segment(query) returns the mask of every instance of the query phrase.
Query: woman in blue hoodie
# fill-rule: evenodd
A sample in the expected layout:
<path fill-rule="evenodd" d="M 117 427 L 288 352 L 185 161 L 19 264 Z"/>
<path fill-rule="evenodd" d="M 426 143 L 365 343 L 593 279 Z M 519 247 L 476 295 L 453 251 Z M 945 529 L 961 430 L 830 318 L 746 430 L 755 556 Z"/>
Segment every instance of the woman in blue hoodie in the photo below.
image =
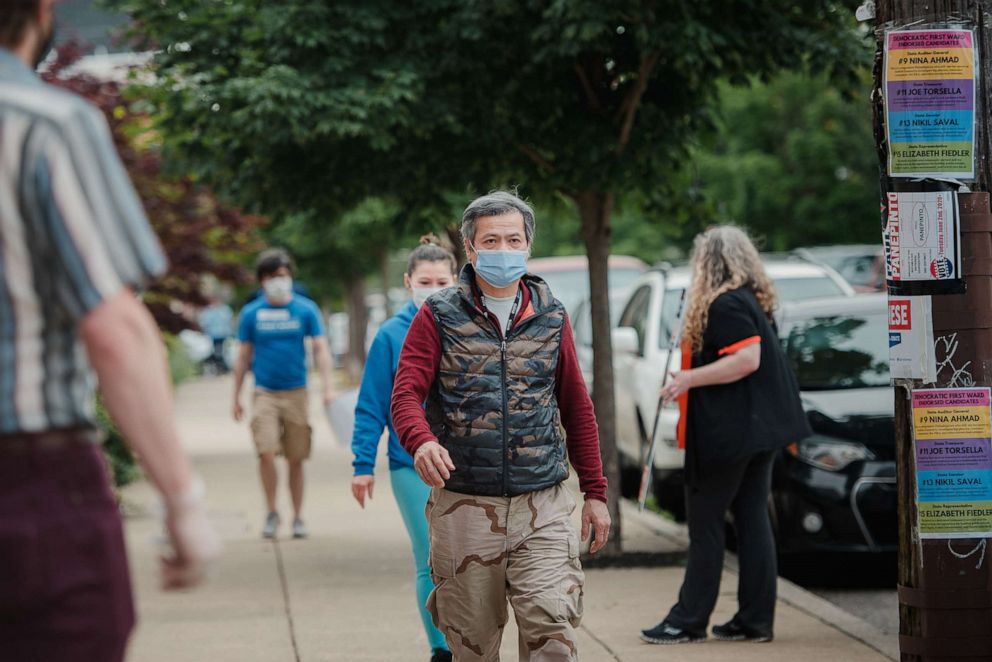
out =
<path fill-rule="evenodd" d="M 401 446 L 390 418 L 391 394 L 401 350 L 408 330 L 418 310 L 431 294 L 455 284 L 457 265 L 454 255 L 440 245 L 435 237 L 427 235 L 410 255 L 404 281 L 413 298 L 398 314 L 383 324 L 376 335 L 368 355 L 355 413 L 355 424 L 352 442 L 354 475 L 351 488 L 355 498 L 364 509 L 366 497 L 372 499 L 374 487 L 374 468 L 379 442 L 386 427 L 389 433 L 388 452 L 391 486 L 412 543 L 416 569 L 416 590 L 419 609 L 432 651 L 431 662 L 449 662 L 452 658 L 443 635 L 433 624 L 425 604 L 434 587 L 430 576 L 428 527 L 425 512 L 430 489 L 420 478 L 413 467 L 413 459 Z"/>

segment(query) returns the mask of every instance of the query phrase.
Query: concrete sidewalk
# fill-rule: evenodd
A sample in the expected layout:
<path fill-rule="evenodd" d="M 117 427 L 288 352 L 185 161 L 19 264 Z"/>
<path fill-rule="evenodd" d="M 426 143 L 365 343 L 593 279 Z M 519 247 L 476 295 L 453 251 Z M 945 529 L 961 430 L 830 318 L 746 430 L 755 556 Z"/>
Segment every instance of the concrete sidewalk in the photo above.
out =
<path fill-rule="evenodd" d="M 408 540 L 390 490 L 386 462 L 380 462 L 374 502 L 362 512 L 350 496 L 350 450 L 336 444 L 314 401 L 315 455 L 309 466 L 306 516 L 312 537 L 305 541 L 288 540 L 285 523 L 278 543 L 259 539 L 264 510 L 247 425 L 236 426 L 229 418 L 230 380 L 220 378 L 189 383 L 178 390 L 177 413 L 185 443 L 206 482 L 210 511 L 226 542 L 226 552 L 209 585 L 193 593 L 165 594 L 156 589 L 157 524 L 153 491 L 143 482 L 126 489 L 127 531 L 140 618 L 128 659 L 132 662 L 210 662 L 425 661 L 430 655 L 415 607 L 412 561 Z M 588 570 L 580 650 L 585 661 L 694 660 L 830 661 L 871 662 L 899 658 L 891 640 L 868 624 L 786 582 L 781 582 L 775 642 L 767 645 L 716 642 L 670 647 L 649 646 L 639 641 L 638 630 L 655 624 L 675 600 L 684 568 L 675 566 L 661 568 Z M 625 515 L 625 546 L 632 551 L 676 554 L 685 549 L 685 529 L 629 508 Z M 728 568 L 713 622 L 727 620 L 735 610 L 736 575 Z M 502 660 L 516 660 L 516 635 L 511 622 L 504 637 Z M 284 485 L 279 486 L 285 521 L 289 512 Z"/>

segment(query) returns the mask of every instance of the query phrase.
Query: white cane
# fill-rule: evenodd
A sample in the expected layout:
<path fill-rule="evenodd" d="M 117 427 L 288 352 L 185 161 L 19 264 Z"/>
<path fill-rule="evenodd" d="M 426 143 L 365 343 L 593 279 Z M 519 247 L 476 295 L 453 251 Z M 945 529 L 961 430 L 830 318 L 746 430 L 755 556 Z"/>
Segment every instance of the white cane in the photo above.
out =
<path fill-rule="evenodd" d="M 651 432 L 651 438 L 645 463 L 642 471 L 638 497 L 638 503 L 639 511 L 644 511 L 647 495 L 653 478 L 653 463 L 657 445 L 657 430 L 664 402 L 664 398 L 660 396 L 658 402 Z M 666 359 L 661 388 L 663 389 L 667 383 L 670 373 L 672 358 L 682 334 L 682 319 L 686 296 L 686 291 L 684 288 L 681 295 L 675 323 L 672 332 L 670 347 Z"/>

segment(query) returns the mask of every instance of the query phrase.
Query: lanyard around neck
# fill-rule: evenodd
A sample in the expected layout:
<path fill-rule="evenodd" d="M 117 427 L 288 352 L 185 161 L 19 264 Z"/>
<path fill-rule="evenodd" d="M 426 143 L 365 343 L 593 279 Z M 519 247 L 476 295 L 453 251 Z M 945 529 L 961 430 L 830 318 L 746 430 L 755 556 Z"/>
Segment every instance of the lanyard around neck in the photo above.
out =
<path fill-rule="evenodd" d="M 524 287 L 523 283 L 520 283 L 507 322 L 506 332 L 504 332 L 504 336 L 512 327 L 518 313 L 522 297 L 522 288 Z M 492 315 L 493 314 L 487 306 L 486 303 L 486 294 L 481 293 L 480 299 L 483 311 L 488 315 Z"/>

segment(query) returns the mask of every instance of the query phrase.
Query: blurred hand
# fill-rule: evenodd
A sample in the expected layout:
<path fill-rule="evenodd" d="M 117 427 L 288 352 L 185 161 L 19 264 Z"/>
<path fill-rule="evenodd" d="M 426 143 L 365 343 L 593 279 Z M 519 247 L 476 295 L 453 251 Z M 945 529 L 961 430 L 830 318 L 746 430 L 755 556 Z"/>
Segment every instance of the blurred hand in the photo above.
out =
<path fill-rule="evenodd" d="M 325 409 L 330 406 L 333 401 L 337 396 L 337 395 L 333 388 L 328 387 L 324 389 L 323 396 L 323 404 Z"/>
<path fill-rule="evenodd" d="M 692 387 L 691 370 L 670 373 L 670 378 L 665 386 L 661 389 L 661 394 L 666 404 L 686 393 Z"/>
<path fill-rule="evenodd" d="M 241 422 L 244 417 L 244 410 L 241 403 L 239 399 L 235 399 L 232 412 L 233 417 L 236 422 Z"/>
<path fill-rule="evenodd" d="M 161 557 L 161 575 L 163 590 L 176 590 L 193 587 L 203 582 L 206 577 L 209 565 L 220 556 L 221 542 L 208 519 L 202 499 L 202 488 L 191 488 L 191 493 L 168 502 L 166 507 L 165 524 L 172 550 L 170 554 Z"/>
<path fill-rule="evenodd" d="M 363 509 L 365 508 L 365 499 L 367 494 L 369 500 L 373 499 L 374 483 L 374 476 L 370 475 L 353 476 L 351 487 L 353 496 Z"/>
<path fill-rule="evenodd" d="M 587 499 L 583 507 L 581 521 L 581 539 L 584 541 L 588 539 L 591 531 L 594 535 L 589 552 L 593 554 L 597 553 L 608 541 L 611 528 L 611 518 L 606 503 L 593 499 Z"/>
<path fill-rule="evenodd" d="M 423 444 L 416 452 L 414 456 L 414 465 L 418 474 L 425 483 L 432 487 L 443 488 L 446 482 L 450 477 L 450 472 L 456 469 L 447 450 L 436 441 L 431 441 Z"/>

